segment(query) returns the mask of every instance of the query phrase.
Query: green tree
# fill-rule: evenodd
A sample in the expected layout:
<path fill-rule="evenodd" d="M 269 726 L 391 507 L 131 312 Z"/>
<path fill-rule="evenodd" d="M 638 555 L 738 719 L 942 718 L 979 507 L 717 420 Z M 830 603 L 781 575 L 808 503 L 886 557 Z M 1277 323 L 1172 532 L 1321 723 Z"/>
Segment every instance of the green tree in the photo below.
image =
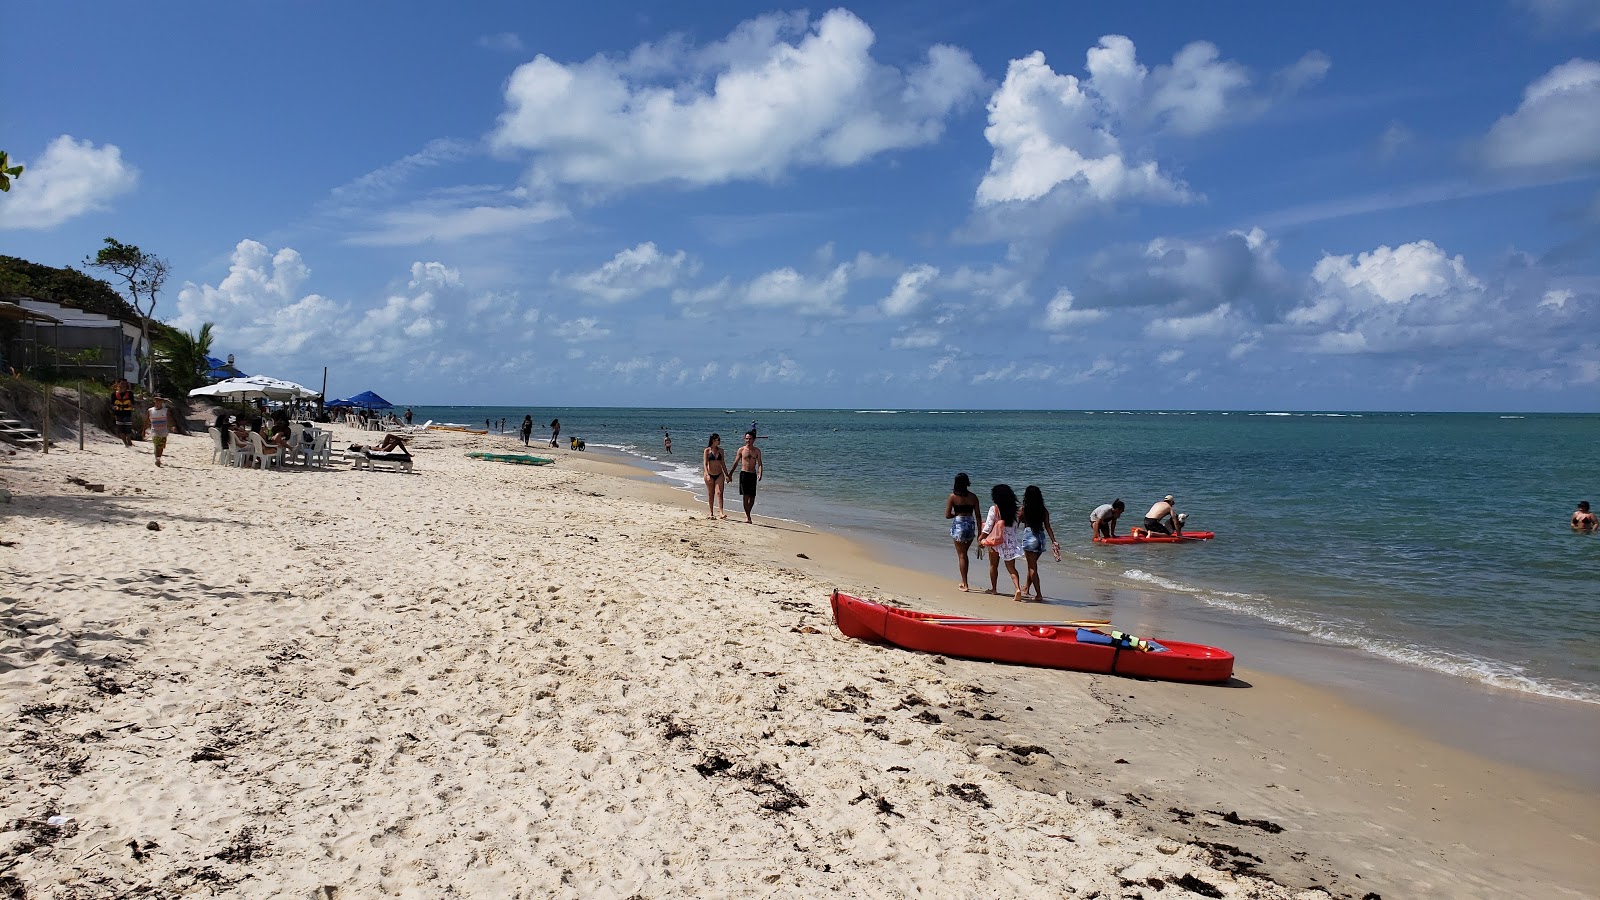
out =
<path fill-rule="evenodd" d="M 143 366 L 147 389 L 154 391 L 154 366 L 150 364 L 150 327 L 158 296 L 167 278 L 169 264 L 165 259 L 146 252 L 135 245 L 126 245 L 108 236 L 98 253 L 85 259 L 86 266 L 107 271 L 123 279 L 127 287 L 128 298 L 141 318 L 142 341 L 147 355 Z"/>
<path fill-rule="evenodd" d="M 193 334 L 170 328 L 160 330 L 155 340 L 156 362 L 163 383 L 177 398 L 186 398 L 189 392 L 204 383 L 208 366 L 206 360 L 211 351 L 213 339 L 213 323 L 206 322 Z"/>
<path fill-rule="evenodd" d="M 8 153 L 0 149 L 0 192 L 9 192 L 12 179 L 20 176 L 23 172 L 25 167 L 19 164 L 14 166 L 10 165 Z"/>

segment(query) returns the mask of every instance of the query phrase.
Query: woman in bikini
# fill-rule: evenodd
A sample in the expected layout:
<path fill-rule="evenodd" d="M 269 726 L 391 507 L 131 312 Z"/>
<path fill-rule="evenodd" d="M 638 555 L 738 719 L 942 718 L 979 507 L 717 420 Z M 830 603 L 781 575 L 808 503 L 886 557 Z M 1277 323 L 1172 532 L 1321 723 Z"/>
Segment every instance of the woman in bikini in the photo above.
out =
<path fill-rule="evenodd" d="M 1003 561 L 1013 581 L 1015 601 L 1024 600 L 1021 582 L 1015 561 L 1025 555 L 1018 537 L 1019 505 L 1014 490 L 1005 484 L 996 484 L 991 491 L 992 504 L 982 530 L 982 544 L 989 552 L 989 567 L 990 587 L 986 593 L 997 594 L 999 565 Z"/>
<path fill-rule="evenodd" d="M 709 438 L 707 447 L 703 450 L 703 477 L 707 492 L 708 506 L 710 514 L 707 518 L 719 518 L 726 518 L 725 507 L 725 486 L 730 477 L 721 445 L 719 433 L 712 433 Z"/>
<path fill-rule="evenodd" d="M 960 577 L 959 590 L 969 591 L 968 578 L 969 565 L 968 552 L 977 533 L 976 513 L 980 500 L 970 489 L 970 477 L 963 471 L 955 476 L 953 488 L 947 499 L 945 518 L 954 520 L 951 525 L 950 533 L 958 558 Z"/>
<path fill-rule="evenodd" d="M 1024 595 L 1031 589 L 1034 602 L 1044 602 L 1038 568 L 1038 561 L 1046 546 L 1046 538 L 1056 560 L 1060 561 L 1061 557 L 1059 545 L 1053 533 L 1048 510 L 1043 500 L 1041 489 L 1035 485 L 1029 485 L 1024 492 L 1020 517 L 1022 524 L 1022 547 L 1026 558 L 1027 578 L 1024 584 Z"/>

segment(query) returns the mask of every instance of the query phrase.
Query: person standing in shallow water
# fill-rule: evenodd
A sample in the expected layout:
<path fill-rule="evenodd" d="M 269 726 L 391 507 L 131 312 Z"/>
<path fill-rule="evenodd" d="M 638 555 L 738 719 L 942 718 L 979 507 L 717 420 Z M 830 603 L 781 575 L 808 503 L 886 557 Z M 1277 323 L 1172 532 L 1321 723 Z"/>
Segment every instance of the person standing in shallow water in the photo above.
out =
<path fill-rule="evenodd" d="M 725 487 L 730 475 L 719 433 L 712 433 L 703 452 L 703 477 L 707 492 L 709 518 L 727 518 L 725 510 Z"/>
<path fill-rule="evenodd" d="M 969 591 L 968 577 L 969 567 L 968 552 L 977 534 L 976 512 L 981 500 L 970 489 L 970 478 L 965 472 L 956 474 L 952 490 L 947 499 L 945 518 L 953 520 L 950 533 L 958 558 L 960 577 L 959 590 Z"/>
<path fill-rule="evenodd" d="M 665 433 L 664 438 L 664 447 L 665 453 L 670 454 L 672 449 L 672 441 L 669 433 Z"/>
<path fill-rule="evenodd" d="M 1054 535 L 1048 510 L 1044 502 L 1041 489 L 1035 485 L 1030 485 L 1025 489 L 1020 515 L 1022 526 L 1022 545 L 1026 559 L 1027 577 L 1024 583 L 1024 595 L 1031 591 L 1034 602 L 1044 602 L 1038 567 L 1038 561 L 1046 546 L 1046 538 L 1056 561 L 1061 559 L 1059 544 Z"/>
<path fill-rule="evenodd" d="M 531 437 L 531 433 L 533 426 L 531 415 L 525 415 L 524 419 L 521 426 L 521 437 L 525 446 L 528 446 Z"/>
<path fill-rule="evenodd" d="M 1600 521 L 1590 509 L 1589 501 L 1579 501 L 1571 519 L 1571 527 L 1575 530 L 1586 533 L 1595 532 L 1600 526 Z"/>

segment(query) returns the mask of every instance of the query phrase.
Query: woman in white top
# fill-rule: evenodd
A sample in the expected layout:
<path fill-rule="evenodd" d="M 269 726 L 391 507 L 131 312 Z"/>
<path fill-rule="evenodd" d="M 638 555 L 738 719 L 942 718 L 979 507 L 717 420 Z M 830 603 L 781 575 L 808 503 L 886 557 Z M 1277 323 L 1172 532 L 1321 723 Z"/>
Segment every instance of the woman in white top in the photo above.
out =
<path fill-rule="evenodd" d="M 1007 484 L 997 484 L 991 490 L 991 499 L 993 503 L 983 526 L 981 543 L 989 552 L 990 594 L 997 594 L 999 565 L 1003 560 L 1013 582 L 1015 600 L 1020 601 L 1024 599 L 1021 581 L 1015 561 L 1025 556 L 1018 534 L 1019 516 L 1019 503 L 1015 492 Z"/>

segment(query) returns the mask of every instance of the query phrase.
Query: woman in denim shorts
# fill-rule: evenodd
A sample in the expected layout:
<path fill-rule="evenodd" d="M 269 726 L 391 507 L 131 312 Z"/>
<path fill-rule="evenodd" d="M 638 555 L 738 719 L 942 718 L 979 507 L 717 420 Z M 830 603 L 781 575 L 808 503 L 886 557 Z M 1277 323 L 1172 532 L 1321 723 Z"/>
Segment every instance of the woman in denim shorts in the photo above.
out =
<path fill-rule="evenodd" d="M 968 552 L 977 534 L 976 511 L 980 502 L 979 498 L 970 491 L 970 479 L 965 472 L 956 474 L 952 491 L 947 500 L 945 518 L 953 520 L 950 533 L 958 558 L 960 577 L 959 590 L 968 591 Z"/>
<path fill-rule="evenodd" d="M 1043 598 L 1038 569 L 1038 561 L 1046 548 L 1046 538 L 1056 560 L 1061 561 L 1059 545 L 1053 533 L 1048 510 L 1045 505 L 1040 488 L 1035 485 L 1029 485 L 1024 492 L 1020 517 L 1022 525 L 1022 548 L 1026 557 L 1027 575 L 1024 591 L 1033 591 L 1032 599 L 1037 602 L 1043 602 Z"/>

